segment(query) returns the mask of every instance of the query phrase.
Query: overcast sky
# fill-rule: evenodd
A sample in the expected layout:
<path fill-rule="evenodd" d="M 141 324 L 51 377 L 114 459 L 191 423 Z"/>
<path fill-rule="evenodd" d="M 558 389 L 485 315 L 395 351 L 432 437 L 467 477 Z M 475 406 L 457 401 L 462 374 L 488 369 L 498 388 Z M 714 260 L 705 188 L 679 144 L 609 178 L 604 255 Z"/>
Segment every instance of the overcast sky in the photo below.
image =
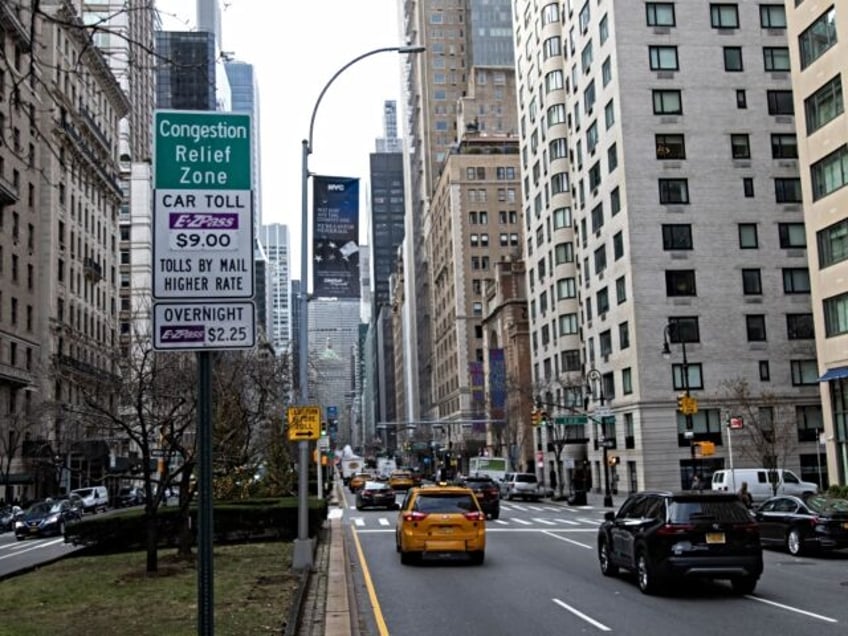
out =
<path fill-rule="evenodd" d="M 311 113 L 322 88 L 343 65 L 361 54 L 376 48 L 403 45 L 396 0 L 223 0 L 222 5 L 222 50 L 234 53 L 235 59 L 253 64 L 259 87 L 260 103 L 262 223 L 283 223 L 289 226 L 292 247 L 291 278 L 300 278 L 302 140 L 308 136 Z M 313 137 L 313 152 L 309 160 L 310 173 L 361 178 L 360 239 L 365 243 L 366 212 L 364 194 L 368 184 L 368 155 L 375 150 L 375 139 L 383 134 L 382 110 L 385 99 L 400 100 L 402 55 L 384 52 L 356 63 L 336 79 L 322 100 L 316 116 Z M 155 0 L 167 30 L 189 30 L 195 26 L 195 0 Z"/>

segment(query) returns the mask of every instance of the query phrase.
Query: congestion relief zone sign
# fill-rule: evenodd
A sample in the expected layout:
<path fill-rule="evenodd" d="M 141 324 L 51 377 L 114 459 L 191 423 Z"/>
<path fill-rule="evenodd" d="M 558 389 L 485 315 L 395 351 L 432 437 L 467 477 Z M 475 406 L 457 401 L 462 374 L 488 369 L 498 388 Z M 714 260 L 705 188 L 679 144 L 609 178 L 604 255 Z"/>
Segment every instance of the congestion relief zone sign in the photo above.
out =
<path fill-rule="evenodd" d="M 162 350 L 194 350 L 248 348 L 255 346 L 255 325 L 253 247 L 254 228 L 252 180 L 252 121 L 249 113 L 157 110 L 154 118 L 155 136 L 153 252 L 154 348 Z"/>

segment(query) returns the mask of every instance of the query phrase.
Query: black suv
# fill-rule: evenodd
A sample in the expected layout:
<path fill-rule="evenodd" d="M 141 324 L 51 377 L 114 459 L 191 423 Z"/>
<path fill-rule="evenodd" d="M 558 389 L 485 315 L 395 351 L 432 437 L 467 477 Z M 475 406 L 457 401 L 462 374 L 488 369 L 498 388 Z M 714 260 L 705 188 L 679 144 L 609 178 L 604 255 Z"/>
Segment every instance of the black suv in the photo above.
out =
<path fill-rule="evenodd" d="M 498 519 L 500 510 L 499 503 L 500 496 L 498 484 L 490 477 L 486 475 L 473 475 L 462 478 L 462 485 L 471 489 L 474 493 L 483 512 L 490 518 L 494 520 Z"/>
<path fill-rule="evenodd" d="M 601 571 L 606 576 L 615 576 L 620 567 L 635 572 L 641 592 L 648 594 L 658 593 L 674 578 L 729 579 L 736 594 L 752 594 L 763 569 L 759 527 L 735 493 L 703 492 L 637 492 L 630 496 L 616 513 L 609 511 L 599 529 L 597 547 Z"/>

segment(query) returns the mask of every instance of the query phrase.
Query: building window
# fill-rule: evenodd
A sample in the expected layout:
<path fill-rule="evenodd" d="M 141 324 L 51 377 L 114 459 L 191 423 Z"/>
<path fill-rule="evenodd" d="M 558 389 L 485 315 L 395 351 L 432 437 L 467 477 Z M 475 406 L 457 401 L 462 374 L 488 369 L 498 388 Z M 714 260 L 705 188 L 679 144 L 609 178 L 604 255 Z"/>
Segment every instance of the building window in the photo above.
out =
<path fill-rule="evenodd" d="M 759 376 L 761 381 L 766 382 L 770 381 L 770 367 L 768 361 L 759 361 L 758 368 L 759 366 Z"/>
<path fill-rule="evenodd" d="M 767 72 L 788 72 L 790 69 L 790 64 L 789 51 L 788 47 L 763 47 L 764 70 Z"/>
<path fill-rule="evenodd" d="M 566 243 L 561 243 L 556 245 L 554 254 L 555 260 L 555 264 L 558 265 L 574 262 L 574 254 L 573 243 L 568 242 Z"/>
<path fill-rule="evenodd" d="M 625 276 L 620 276 L 616 281 L 616 296 L 617 304 L 621 304 L 627 301 L 627 297 L 626 288 L 626 281 Z"/>
<path fill-rule="evenodd" d="M 734 159 L 751 159 L 750 148 L 749 134 L 731 134 L 730 139 L 731 143 L 732 157 Z"/>
<path fill-rule="evenodd" d="M 831 6 L 798 37 L 801 68 L 805 68 L 817 59 L 837 42 L 837 32 L 835 20 L 835 6 Z"/>
<path fill-rule="evenodd" d="M 755 315 L 746 315 L 746 326 L 747 338 L 748 342 L 766 341 L 766 329 L 765 316 L 761 314 L 757 314 Z"/>
<path fill-rule="evenodd" d="M 649 46 L 650 69 L 657 71 L 675 71 L 679 69 L 677 51 L 677 46 Z"/>
<path fill-rule="evenodd" d="M 622 369 L 622 391 L 624 395 L 632 394 L 633 390 L 632 385 L 632 377 L 631 368 L 630 367 Z"/>
<path fill-rule="evenodd" d="M 609 37 L 609 32 L 608 19 L 607 15 L 604 15 L 601 20 L 599 24 L 599 39 L 602 46 Z"/>
<path fill-rule="evenodd" d="M 787 330 L 787 337 L 789 340 L 814 339 L 814 322 L 812 313 L 805 313 L 803 314 L 787 314 L 786 318 Z"/>
<path fill-rule="evenodd" d="M 762 295 L 761 271 L 758 269 L 742 269 L 743 295 Z"/>
<path fill-rule="evenodd" d="M 684 382 L 683 364 L 672 364 L 673 384 L 673 389 L 679 391 L 687 389 L 696 390 L 703 389 L 702 367 L 700 363 L 695 363 L 689 362 L 687 365 L 687 377 L 688 382 Z"/>
<path fill-rule="evenodd" d="M 806 294 L 810 292 L 810 281 L 808 268 L 784 268 L 782 271 L 784 292 L 787 294 Z"/>
<path fill-rule="evenodd" d="M 576 313 L 571 313 L 569 314 L 561 315 L 558 320 L 559 328 L 559 336 L 574 335 L 578 333 L 578 322 Z"/>
<path fill-rule="evenodd" d="M 598 291 L 596 297 L 596 305 L 599 316 L 601 316 L 607 312 L 610 306 L 609 301 L 609 295 L 608 290 L 605 286 L 604 288 Z"/>
<path fill-rule="evenodd" d="M 682 114 L 682 104 L 681 91 L 671 89 L 667 90 L 652 90 L 653 104 L 653 110 L 654 114 L 672 115 L 677 115 Z"/>
<path fill-rule="evenodd" d="M 754 249 L 758 248 L 758 240 L 757 225 L 752 223 L 738 223 L 739 245 L 740 249 Z"/>
<path fill-rule="evenodd" d="M 747 102 L 746 91 L 743 89 L 736 89 L 736 103 L 738 109 L 747 109 Z"/>
<path fill-rule="evenodd" d="M 780 248 L 791 249 L 806 248 L 806 240 L 805 227 L 803 223 L 779 223 L 778 228 Z"/>
<path fill-rule="evenodd" d="M 572 215 L 570 207 L 562 207 L 554 210 L 553 215 L 554 225 L 554 229 L 560 229 L 572 226 Z"/>
<path fill-rule="evenodd" d="M 617 167 L 617 144 L 613 142 L 609 147 L 607 151 L 608 173 L 612 173 Z"/>
<path fill-rule="evenodd" d="M 605 87 L 610 83 L 612 77 L 611 64 L 611 60 L 609 56 L 604 61 L 601 68 L 602 74 L 602 86 Z"/>
<path fill-rule="evenodd" d="M 802 194 L 800 178 L 775 178 L 775 199 L 777 203 L 798 203 L 802 202 Z"/>
<path fill-rule="evenodd" d="M 602 246 L 595 250 L 593 255 L 594 259 L 595 273 L 599 274 L 605 270 L 607 265 L 607 261 L 606 257 L 605 246 Z"/>
<path fill-rule="evenodd" d="M 611 216 L 615 216 L 621 210 L 620 191 L 617 185 L 610 193 L 610 200 Z"/>
<path fill-rule="evenodd" d="M 817 362 L 814 358 L 813 360 L 791 360 L 791 371 L 792 383 L 794 386 L 803 385 L 818 385 L 818 373 Z"/>
<path fill-rule="evenodd" d="M 662 224 L 662 238 L 664 250 L 689 250 L 693 249 L 693 245 L 691 229 L 691 225 L 687 224 Z"/>
<path fill-rule="evenodd" d="M 794 115 L 794 107 L 792 95 L 792 91 L 782 90 L 767 90 L 768 113 L 775 116 L 784 115 Z"/>
<path fill-rule="evenodd" d="M 592 231 L 597 232 L 601 229 L 604 223 L 603 207 L 602 204 L 599 204 L 593 208 L 590 214 Z"/>
<path fill-rule="evenodd" d="M 736 4 L 710 4 L 710 11 L 711 27 L 719 29 L 735 29 L 739 27 L 738 8 Z"/>
<path fill-rule="evenodd" d="M 685 149 L 684 134 L 655 134 L 656 158 L 662 160 L 677 160 L 686 158 Z"/>
<path fill-rule="evenodd" d="M 624 249 L 623 234 L 620 230 L 614 234 L 613 238 L 613 242 L 614 260 L 618 260 L 622 258 L 624 254 Z"/>
<path fill-rule="evenodd" d="M 780 4 L 764 4 L 760 6 L 760 20 L 762 28 L 773 29 L 785 29 L 787 25 L 786 20 L 785 7 Z"/>
<path fill-rule="evenodd" d="M 745 198 L 754 198 L 754 182 L 753 178 L 749 177 L 745 177 L 743 180 L 743 191 Z"/>
<path fill-rule="evenodd" d="M 843 146 L 815 163 L 811 167 L 812 195 L 814 201 L 821 199 L 848 184 L 848 144 Z"/>
<path fill-rule="evenodd" d="M 824 299 L 823 304 L 823 308 L 825 328 L 825 336 L 828 338 L 848 333 L 848 293 L 844 293 L 836 296 Z"/>
<path fill-rule="evenodd" d="M 605 106 L 604 110 L 605 122 L 605 126 L 608 131 L 615 122 L 614 100 L 611 99 Z"/>
<path fill-rule="evenodd" d="M 659 179 L 659 200 L 661 204 L 689 204 L 688 179 Z"/>
<path fill-rule="evenodd" d="M 805 100 L 805 116 L 807 135 L 811 134 L 844 112 L 843 94 L 840 75 L 837 75 Z"/>
<path fill-rule="evenodd" d="M 630 345 L 629 336 L 629 324 L 626 320 L 618 325 L 618 333 L 619 337 L 620 349 L 623 350 L 628 349 Z"/>
<path fill-rule="evenodd" d="M 668 270 L 665 272 L 666 284 L 666 292 L 669 297 L 696 296 L 695 270 Z"/>
<path fill-rule="evenodd" d="M 772 134 L 771 139 L 772 157 L 775 159 L 795 159 L 798 157 L 797 138 L 795 134 L 782 133 L 784 134 Z"/>
<path fill-rule="evenodd" d="M 557 296 L 558 300 L 576 298 L 577 293 L 576 290 L 576 282 L 575 278 L 571 277 L 558 280 L 557 283 Z"/>
<path fill-rule="evenodd" d="M 648 26 L 661 27 L 671 27 L 675 26 L 675 11 L 673 2 L 646 2 L 646 22 Z"/>
<path fill-rule="evenodd" d="M 842 220 L 817 232 L 817 240 L 819 259 L 819 266 L 821 269 L 848 259 L 848 219 L 842 219 Z"/>
<path fill-rule="evenodd" d="M 723 47 L 724 69 L 728 72 L 741 72 L 744 70 L 742 53 L 742 48 L 737 46 L 729 46 Z"/>

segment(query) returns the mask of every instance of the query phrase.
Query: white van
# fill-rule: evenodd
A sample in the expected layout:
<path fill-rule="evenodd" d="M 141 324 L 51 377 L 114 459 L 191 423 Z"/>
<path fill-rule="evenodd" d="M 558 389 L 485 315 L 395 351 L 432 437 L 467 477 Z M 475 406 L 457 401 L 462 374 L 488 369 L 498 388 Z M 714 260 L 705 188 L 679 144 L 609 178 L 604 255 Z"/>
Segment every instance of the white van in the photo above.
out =
<path fill-rule="evenodd" d="M 107 488 L 103 486 L 95 486 L 91 487 L 76 489 L 71 492 L 78 495 L 82 498 L 85 512 L 95 513 L 99 510 L 106 510 L 109 504 L 109 500 Z"/>
<path fill-rule="evenodd" d="M 725 469 L 714 471 L 712 478 L 712 491 L 739 491 L 742 482 L 747 482 L 749 491 L 755 503 L 762 502 L 775 494 L 773 483 L 777 484 L 776 494 L 785 494 L 801 496 L 819 491 L 816 483 L 801 481 L 794 472 L 785 469 L 747 468 L 738 468 L 733 470 Z"/>

